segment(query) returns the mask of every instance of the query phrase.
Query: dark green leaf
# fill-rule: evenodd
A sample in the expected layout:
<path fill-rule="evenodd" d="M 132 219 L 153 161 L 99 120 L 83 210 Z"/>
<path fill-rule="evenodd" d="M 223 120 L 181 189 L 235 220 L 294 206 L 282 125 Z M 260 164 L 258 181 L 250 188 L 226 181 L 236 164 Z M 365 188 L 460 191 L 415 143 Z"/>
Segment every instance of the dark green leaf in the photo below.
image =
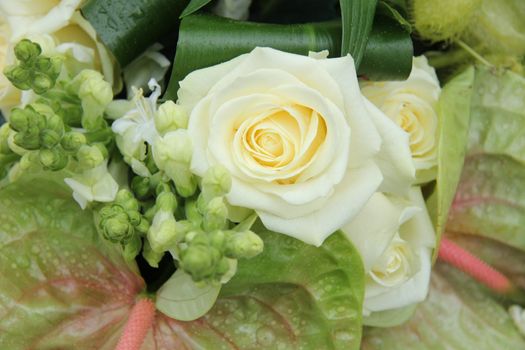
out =
<path fill-rule="evenodd" d="M 472 93 L 474 78 L 474 69 L 471 67 L 453 79 L 443 88 L 438 104 L 438 167 L 435 191 L 428 201 L 429 212 L 436 230 L 436 246 L 439 246 L 440 238 L 447 220 L 449 211 L 460 179 L 464 161 L 469 127 Z"/>
<path fill-rule="evenodd" d="M 355 61 L 356 67 L 359 67 L 367 46 L 368 38 L 374 22 L 374 16 L 377 3 L 377 0 L 340 0 L 342 27 L 342 34 L 341 55 L 351 54 Z"/>
<path fill-rule="evenodd" d="M 101 40 L 111 51 L 121 66 L 125 66 L 151 45 L 172 31 L 175 32 L 179 23 L 177 19 L 189 0 L 89 0 L 82 8 L 82 13 L 95 29 Z"/>
<path fill-rule="evenodd" d="M 505 308 L 495 301 L 485 289 L 467 276 L 449 266 L 443 264 L 436 267 L 432 277 L 429 295 L 426 301 L 420 304 L 413 318 L 407 323 L 399 327 L 367 329 L 363 341 L 362 350 L 418 350 L 422 349 L 431 350 L 451 349 L 464 350 L 525 349 L 525 341 L 514 325 Z"/>
<path fill-rule="evenodd" d="M 185 17 L 194 13 L 212 1 L 213 0 L 191 0 L 189 4 L 186 7 L 180 16 L 181 19 Z"/>
<path fill-rule="evenodd" d="M 339 15 L 337 10 L 338 4 L 338 0 L 325 0 L 321 1 L 317 0 L 253 0 L 250 10 L 250 19 L 259 22 L 289 24 L 293 24 L 325 21 L 338 19 Z"/>
<path fill-rule="evenodd" d="M 310 51 L 328 50 L 333 58 L 340 55 L 341 25 L 339 21 L 289 25 L 282 25 L 235 21 L 209 15 L 203 15 L 199 14 L 186 17 L 182 20 L 173 71 L 164 99 L 176 99 L 179 81 L 192 71 L 224 62 L 242 54 L 249 52 L 258 46 L 266 46 L 289 52 L 306 55 Z M 365 55 L 365 60 L 369 60 L 372 64 L 362 64 L 360 73 L 372 78 L 393 78 L 402 79 L 407 77 L 410 72 L 413 52 L 410 36 L 392 19 L 384 17 L 376 24 L 382 27 L 371 36 Z M 388 34 L 387 38 L 382 38 L 383 34 Z"/>
<path fill-rule="evenodd" d="M 358 74 L 366 76 L 369 80 L 402 80 L 408 77 L 412 68 L 413 46 L 412 40 L 409 33 L 396 20 L 384 15 L 377 15 L 374 21 L 374 25 L 370 34 L 364 55 L 358 70 Z"/>

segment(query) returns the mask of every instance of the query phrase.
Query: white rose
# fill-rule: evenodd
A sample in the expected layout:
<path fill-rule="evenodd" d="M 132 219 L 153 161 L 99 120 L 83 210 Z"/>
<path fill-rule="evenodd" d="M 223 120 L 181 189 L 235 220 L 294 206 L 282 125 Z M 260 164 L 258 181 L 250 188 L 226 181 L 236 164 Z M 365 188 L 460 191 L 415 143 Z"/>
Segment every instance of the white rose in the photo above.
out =
<path fill-rule="evenodd" d="M 221 164 L 231 172 L 232 188 L 227 197 L 230 204 L 255 210 L 267 228 L 292 236 L 310 244 L 321 245 L 325 238 L 351 220 L 378 189 L 406 192 L 415 172 L 408 147 L 408 136 L 360 93 L 353 60 L 350 56 L 332 59 L 319 59 L 287 53 L 268 48 L 256 48 L 252 52 L 215 66 L 192 72 L 180 84 L 178 103 L 190 114 L 188 128 L 193 144 L 192 170 L 201 177 L 212 165 Z"/>
<path fill-rule="evenodd" d="M 438 119 L 436 108 L 441 89 L 434 69 L 429 65 L 425 56 L 414 57 L 412 70 L 408 79 L 404 81 L 378 82 L 362 82 L 361 86 L 363 94 L 410 135 L 410 146 L 415 166 L 418 171 L 417 177 L 419 182 L 425 182 L 435 178 L 435 168 L 437 164 L 437 129 Z"/>
<path fill-rule="evenodd" d="M 427 294 L 431 268 L 431 253 L 435 243 L 435 234 L 419 187 L 414 187 L 410 192 L 408 202 L 402 198 L 378 193 L 374 194 L 365 207 L 353 221 L 343 227 L 343 231 L 353 243 L 362 257 L 366 275 L 365 298 L 363 307 L 365 315 L 371 312 L 382 311 L 399 308 L 424 300 Z"/>

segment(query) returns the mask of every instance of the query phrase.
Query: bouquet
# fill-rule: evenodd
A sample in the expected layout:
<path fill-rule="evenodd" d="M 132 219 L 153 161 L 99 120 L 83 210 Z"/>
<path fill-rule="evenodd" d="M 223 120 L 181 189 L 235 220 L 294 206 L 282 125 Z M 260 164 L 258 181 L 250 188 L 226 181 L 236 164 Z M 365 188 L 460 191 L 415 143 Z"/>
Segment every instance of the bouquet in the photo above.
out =
<path fill-rule="evenodd" d="M 0 349 L 525 349 L 525 238 L 525 80 L 523 69 L 525 50 L 525 6 L 518 0 L 325 0 L 85 0 L 0 0 L 0 107 L 3 118 L 0 131 Z"/>

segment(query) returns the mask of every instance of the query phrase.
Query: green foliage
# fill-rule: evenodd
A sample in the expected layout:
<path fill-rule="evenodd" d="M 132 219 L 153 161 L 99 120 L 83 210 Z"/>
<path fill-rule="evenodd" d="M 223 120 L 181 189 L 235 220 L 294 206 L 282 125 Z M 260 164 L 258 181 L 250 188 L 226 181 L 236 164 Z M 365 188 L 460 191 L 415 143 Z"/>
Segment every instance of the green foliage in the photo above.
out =
<path fill-rule="evenodd" d="M 471 67 L 447 83 L 442 91 L 438 104 L 438 167 L 436 183 L 434 192 L 428 201 L 429 212 L 436 230 L 436 246 L 439 246 L 440 238 L 443 232 L 462 171 L 468 139 L 469 125 L 470 121 L 472 92 L 474 80 L 474 68 Z M 434 255 L 436 258 L 437 248 Z"/>
<path fill-rule="evenodd" d="M 367 329 L 363 340 L 362 350 L 415 350 L 424 349 L 433 350 L 444 349 L 467 350 L 520 349 L 525 347 L 525 342 L 521 335 L 515 327 L 505 308 L 492 299 L 488 291 L 467 276 L 447 265 L 438 265 L 432 276 L 431 287 L 428 299 L 419 306 L 411 320 L 404 325 L 387 329 L 383 328 Z"/>

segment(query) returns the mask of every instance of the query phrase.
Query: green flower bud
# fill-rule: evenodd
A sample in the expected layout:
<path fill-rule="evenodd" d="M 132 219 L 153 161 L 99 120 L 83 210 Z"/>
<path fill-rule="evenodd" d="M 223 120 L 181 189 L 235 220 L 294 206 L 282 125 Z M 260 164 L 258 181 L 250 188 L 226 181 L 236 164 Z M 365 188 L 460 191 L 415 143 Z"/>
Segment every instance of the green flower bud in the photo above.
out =
<path fill-rule="evenodd" d="M 61 117 L 55 114 L 54 114 L 47 118 L 46 124 L 46 128 L 54 131 L 60 134 L 61 136 L 64 132 L 64 125 L 63 121 Z"/>
<path fill-rule="evenodd" d="M 44 168 L 48 170 L 57 171 L 63 169 L 67 166 L 69 159 L 65 152 L 59 147 L 56 147 L 51 149 L 44 149 L 39 151 L 39 158 L 40 162 Z"/>
<path fill-rule="evenodd" d="M 11 112 L 9 123 L 10 126 L 13 130 L 21 132 L 27 130 L 29 125 L 29 120 L 25 110 L 18 108 L 14 108 Z"/>
<path fill-rule="evenodd" d="M 47 75 L 42 73 L 35 73 L 32 82 L 31 87 L 34 91 L 35 93 L 40 95 L 45 93 L 50 90 L 54 86 L 55 82 Z"/>
<path fill-rule="evenodd" d="M 229 231 L 228 238 L 227 236 L 225 255 L 228 257 L 237 259 L 242 258 L 251 258 L 261 253 L 264 247 L 264 243 L 260 237 L 256 234 L 251 231 L 238 232 L 234 231 Z"/>
<path fill-rule="evenodd" d="M 90 169 L 94 168 L 102 163 L 106 159 L 103 153 L 98 146 L 83 145 L 79 149 L 76 155 L 81 167 L 85 169 Z"/>
<path fill-rule="evenodd" d="M 0 126 L 0 154 L 11 154 L 12 152 L 9 146 L 8 141 L 11 130 L 10 125 L 9 123 L 6 123 Z"/>
<path fill-rule="evenodd" d="M 134 211 L 138 212 L 139 208 L 139 204 L 132 192 L 126 189 L 123 189 L 118 192 L 116 196 L 115 201 L 117 203 L 127 211 L 130 212 L 130 211 Z"/>
<path fill-rule="evenodd" d="M 180 267 L 186 272 L 191 275 L 194 280 L 197 281 L 201 280 L 211 275 L 215 272 L 214 266 L 216 262 L 215 257 L 216 259 L 217 253 L 213 254 L 212 252 L 216 249 L 201 245 L 190 245 L 187 249 L 181 252 L 180 261 Z"/>
<path fill-rule="evenodd" d="M 226 228 L 228 211 L 227 207 L 224 201 L 223 197 L 217 197 L 209 201 L 206 207 L 204 214 L 203 226 L 206 231 L 220 230 Z"/>
<path fill-rule="evenodd" d="M 28 130 L 32 129 L 39 132 L 41 130 L 45 128 L 46 124 L 46 118 L 39 112 L 34 107 L 46 110 L 50 110 L 50 108 L 46 106 L 35 104 L 35 106 L 30 106 L 32 105 L 27 106 L 24 110 L 28 118 Z"/>
<path fill-rule="evenodd" d="M 176 104 L 172 101 L 167 101 L 160 106 L 154 118 L 155 125 L 159 133 L 163 134 L 167 132 L 176 130 L 181 128 L 186 129 L 188 124 L 188 115 L 185 111 L 184 108 Z"/>
<path fill-rule="evenodd" d="M 14 135 L 14 143 L 20 147 L 21 147 L 27 150 L 36 150 L 40 148 L 40 140 L 38 134 L 39 133 L 22 132 L 20 132 Z"/>
<path fill-rule="evenodd" d="M 5 68 L 4 70 L 4 74 L 12 84 L 16 87 L 21 90 L 31 90 L 31 72 L 27 69 L 16 65 L 12 65 Z"/>
<path fill-rule="evenodd" d="M 168 132 L 164 137 L 157 139 L 153 147 L 153 157 L 156 164 L 160 170 L 163 170 L 174 183 L 178 194 L 186 198 L 192 196 L 195 192 L 197 187 L 197 183 L 189 168 L 191 160 L 192 152 L 191 140 L 185 129 L 178 129 L 180 130 Z"/>
<path fill-rule="evenodd" d="M 42 51 L 40 45 L 31 41 L 27 39 L 22 39 L 19 43 L 15 45 L 14 52 L 17 59 L 23 62 L 27 62 L 36 59 L 40 55 Z"/>
<path fill-rule="evenodd" d="M 132 180 L 131 183 L 131 188 L 132 190 L 139 199 L 144 199 L 149 197 L 152 196 L 153 192 L 150 178 L 146 177 L 135 176 Z"/>
<path fill-rule="evenodd" d="M 157 210 L 162 211 L 166 211 L 172 213 L 176 210 L 177 206 L 177 200 L 175 195 L 171 192 L 163 192 L 157 197 L 156 202 Z"/>
<path fill-rule="evenodd" d="M 203 195 L 205 196 L 205 200 L 207 201 L 211 200 L 211 198 L 223 196 L 227 194 L 231 190 L 232 182 L 231 176 L 228 170 L 224 166 L 220 165 L 216 165 L 209 168 L 206 172 L 203 177 L 201 186 Z"/>
<path fill-rule="evenodd" d="M 80 148 L 82 146 L 86 144 L 86 138 L 83 133 L 75 132 L 67 132 L 63 137 L 61 141 L 61 144 L 64 149 L 69 152 L 77 152 Z"/>
<path fill-rule="evenodd" d="M 111 205 L 103 208 L 100 213 L 101 219 L 99 225 L 104 238 L 112 242 L 125 244 L 133 238 L 135 232 L 134 228 L 129 219 L 128 215 L 122 207 L 118 205 Z"/>
<path fill-rule="evenodd" d="M 40 134 L 40 143 L 43 147 L 48 148 L 52 148 L 56 146 L 56 145 L 60 143 L 62 136 L 62 135 L 53 130 L 48 129 L 44 129 Z"/>
<path fill-rule="evenodd" d="M 226 241 L 226 236 L 224 232 L 220 230 L 219 230 L 209 233 L 209 236 L 210 244 L 214 247 L 221 251 L 223 251 L 224 246 Z"/>
<path fill-rule="evenodd" d="M 148 220 L 144 217 L 141 217 L 141 219 L 139 223 L 135 226 L 136 231 L 140 232 L 142 234 L 147 234 L 150 228 L 150 224 Z"/>
<path fill-rule="evenodd" d="M 99 72 L 92 70 L 84 70 L 73 79 L 70 88 L 80 97 L 83 111 L 82 126 L 87 129 L 92 130 L 100 127 L 103 120 L 102 116 L 106 107 L 113 99 L 113 93 L 111 85 L 104 80 L 103 76 Z"/>
<path fill-rule="evenodd" d="M 151 267 L 157 268 L 159 263 L 164 255 L 164 252 L 157 252 L 152 249 L 148 241 L 146 239 L 144 242 L 144 248 L 142 254 L 144 258 L 148 263 Z"/>
<path fill-rule="evenodd" d="M 196 227 L 200 227 L 202 223 L 202 216 L 197 207 L 197 201 L 193 199 L 187 199 L 185 202 L 185 215 L 188 220 L 193 223 Z"/>
<path fill-rule="evenodd" d="M 123 253 L 124 259 L 128 262 L 132 262 L 140 252 L 140 251 L 142 247 L 142 241 L 140 237 L 136 236 L 135 236 L 126 244 L 125 244 Z"/>

